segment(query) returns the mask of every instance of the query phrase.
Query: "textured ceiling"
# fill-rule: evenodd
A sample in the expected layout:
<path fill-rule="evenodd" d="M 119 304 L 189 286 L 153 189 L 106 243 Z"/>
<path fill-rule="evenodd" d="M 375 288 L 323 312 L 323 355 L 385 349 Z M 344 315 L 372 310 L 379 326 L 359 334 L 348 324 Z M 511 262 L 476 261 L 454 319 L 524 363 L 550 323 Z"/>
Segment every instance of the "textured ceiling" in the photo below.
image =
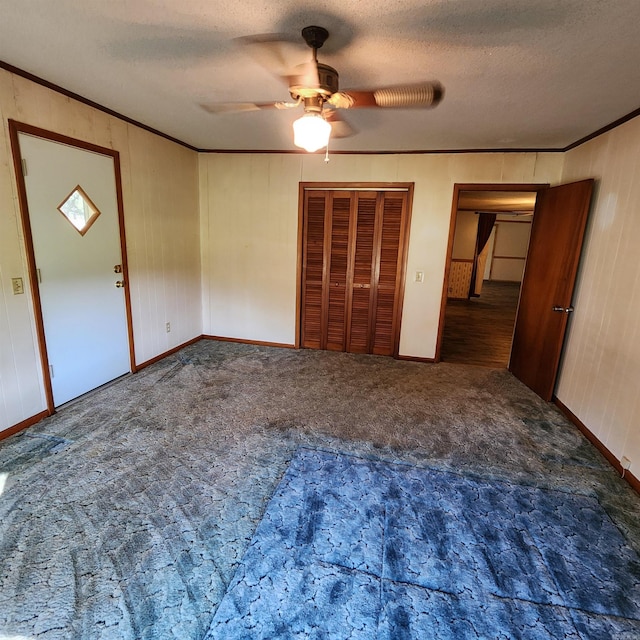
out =
<path fill-rule="evenodd" d="M 187 0 L 1 0 L 0 59 L 196 147 L 207 149 L 294 150 L 290 125 L 299 113 L 278 111 L 212 115 L 198 105 L 218 101 L 267 101 L 288 99 L 287 87 L 270 75 L 235 44 L 233 39 L 250 34 L 284 33 L 295 37 L 306 24 L 325 26 L 331 35 L 318 58 L 339 70 L 341 88 L 356 89 L 435 79 L 445 85 L 445 98 L 435 110 L 357 110 L 343 113 L 358 134 L 331 143 L 332 149 L 358 151 L 563 148 L 640 107 L 640 0 L 380 0 L 354 1 L 244 0 L 240 2 Z"/>

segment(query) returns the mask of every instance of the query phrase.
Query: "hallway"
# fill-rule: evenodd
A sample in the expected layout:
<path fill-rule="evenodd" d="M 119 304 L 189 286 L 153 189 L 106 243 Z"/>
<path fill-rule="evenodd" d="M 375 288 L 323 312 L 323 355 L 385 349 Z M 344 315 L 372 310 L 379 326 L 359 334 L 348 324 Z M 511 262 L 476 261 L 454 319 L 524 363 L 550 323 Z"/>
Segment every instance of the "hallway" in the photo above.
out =
<path fill-rule="evenodd" d="M 443 362 L 467 364 L 504 368 L 508 366 L 520 288 L 520 283 L 484 281 L 481 297 L 465 300 L 449 300 L 446 307 L 441 356 Z"/>

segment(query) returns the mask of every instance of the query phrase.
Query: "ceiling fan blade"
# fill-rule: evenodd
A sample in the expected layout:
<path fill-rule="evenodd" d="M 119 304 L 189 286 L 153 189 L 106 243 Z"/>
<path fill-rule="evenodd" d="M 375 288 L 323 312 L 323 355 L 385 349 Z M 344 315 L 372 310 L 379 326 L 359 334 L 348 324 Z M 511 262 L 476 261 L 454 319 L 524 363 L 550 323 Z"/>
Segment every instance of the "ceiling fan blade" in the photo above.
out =
<path fill-rule="evenodd" d="M 331 139 L 343 138 L 355 135 L 357 132 L 348 122 L 344 120 L 340 114 L 334 110 L 328 109 L 324 111 L 324 118 L 331 126 Z"/>
<path fill-rule="evenodd" d="M 200 106 L 205 110 L 211 113 L 217 114 L 234 113 L 238 113 L 272 109 L 285 109 L 292 108 L 299 105 L 297 103 L 277 102 L 253 103 L 255 102 L 229 102 L 227 103 L 222 102 L 218 103 L 201 104 Z"/>
<path fill-rule="evenodd" d="M 353 91 L 343 91 L 335 93 L 327 101 L 336 108 L 356 108 L 371 107 L 394 108 L 422 108 L 435 107 L 443 99 L 444 89 L 439 82 L 424 82 L 416 84 L 388 87 L 373 90 Z"/>
<path fill-rule="evenodd" d="M 312 51 L 306 46 L 289 40 L 279 34 L 265 34 L 238 38 L 236 40 L 255 61 L 274 75 L 285 80 L 289 86 L 295 84 L 313 87 L 319 85 L 319 78 L 317 64 L 313 58 Z"/>

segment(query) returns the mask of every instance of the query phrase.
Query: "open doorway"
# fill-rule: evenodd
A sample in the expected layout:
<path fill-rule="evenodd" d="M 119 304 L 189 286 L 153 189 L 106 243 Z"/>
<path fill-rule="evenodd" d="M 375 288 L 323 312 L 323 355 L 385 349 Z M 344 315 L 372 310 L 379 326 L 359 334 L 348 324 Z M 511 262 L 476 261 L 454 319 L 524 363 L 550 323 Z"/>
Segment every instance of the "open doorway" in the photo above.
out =
<path fill-rule="evenodd" d="M 503 368 L 508 367 L 516 315 L 531 231 L 537 191 L 543 185 L 460 185 L 455 194 L 447 267 L 446 294 L 443 300 L 439 356 L 441 361 Z"/>

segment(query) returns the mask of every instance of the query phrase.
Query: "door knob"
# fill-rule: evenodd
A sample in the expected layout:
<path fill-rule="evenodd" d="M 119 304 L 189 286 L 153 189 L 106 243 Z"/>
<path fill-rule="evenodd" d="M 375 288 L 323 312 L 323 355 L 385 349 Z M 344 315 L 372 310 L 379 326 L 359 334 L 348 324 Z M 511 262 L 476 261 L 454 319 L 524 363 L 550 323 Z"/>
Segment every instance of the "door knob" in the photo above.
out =
<path fill-rule="evenodd" d="M 122 265 L 118 264 L 119 265 L 115 265 L 113 270 L 115 271 L 113 272 L 117 274 L 122 272 Z"/>
<path fill-rule="evenodd" d="M 121 288 L 125 286 L 125 284 L 124 280 L 120 280 L 115 282 L 115 286 L 118 288 Z"/>
<path fill-rule="evenodd" d="M 574 308 L 571 306 L 568 307 L 558 306 L 557 305 L 552 307 L 552 311 L 561 313 L 565 313 L 568 314 L 573 312 Z"/>

